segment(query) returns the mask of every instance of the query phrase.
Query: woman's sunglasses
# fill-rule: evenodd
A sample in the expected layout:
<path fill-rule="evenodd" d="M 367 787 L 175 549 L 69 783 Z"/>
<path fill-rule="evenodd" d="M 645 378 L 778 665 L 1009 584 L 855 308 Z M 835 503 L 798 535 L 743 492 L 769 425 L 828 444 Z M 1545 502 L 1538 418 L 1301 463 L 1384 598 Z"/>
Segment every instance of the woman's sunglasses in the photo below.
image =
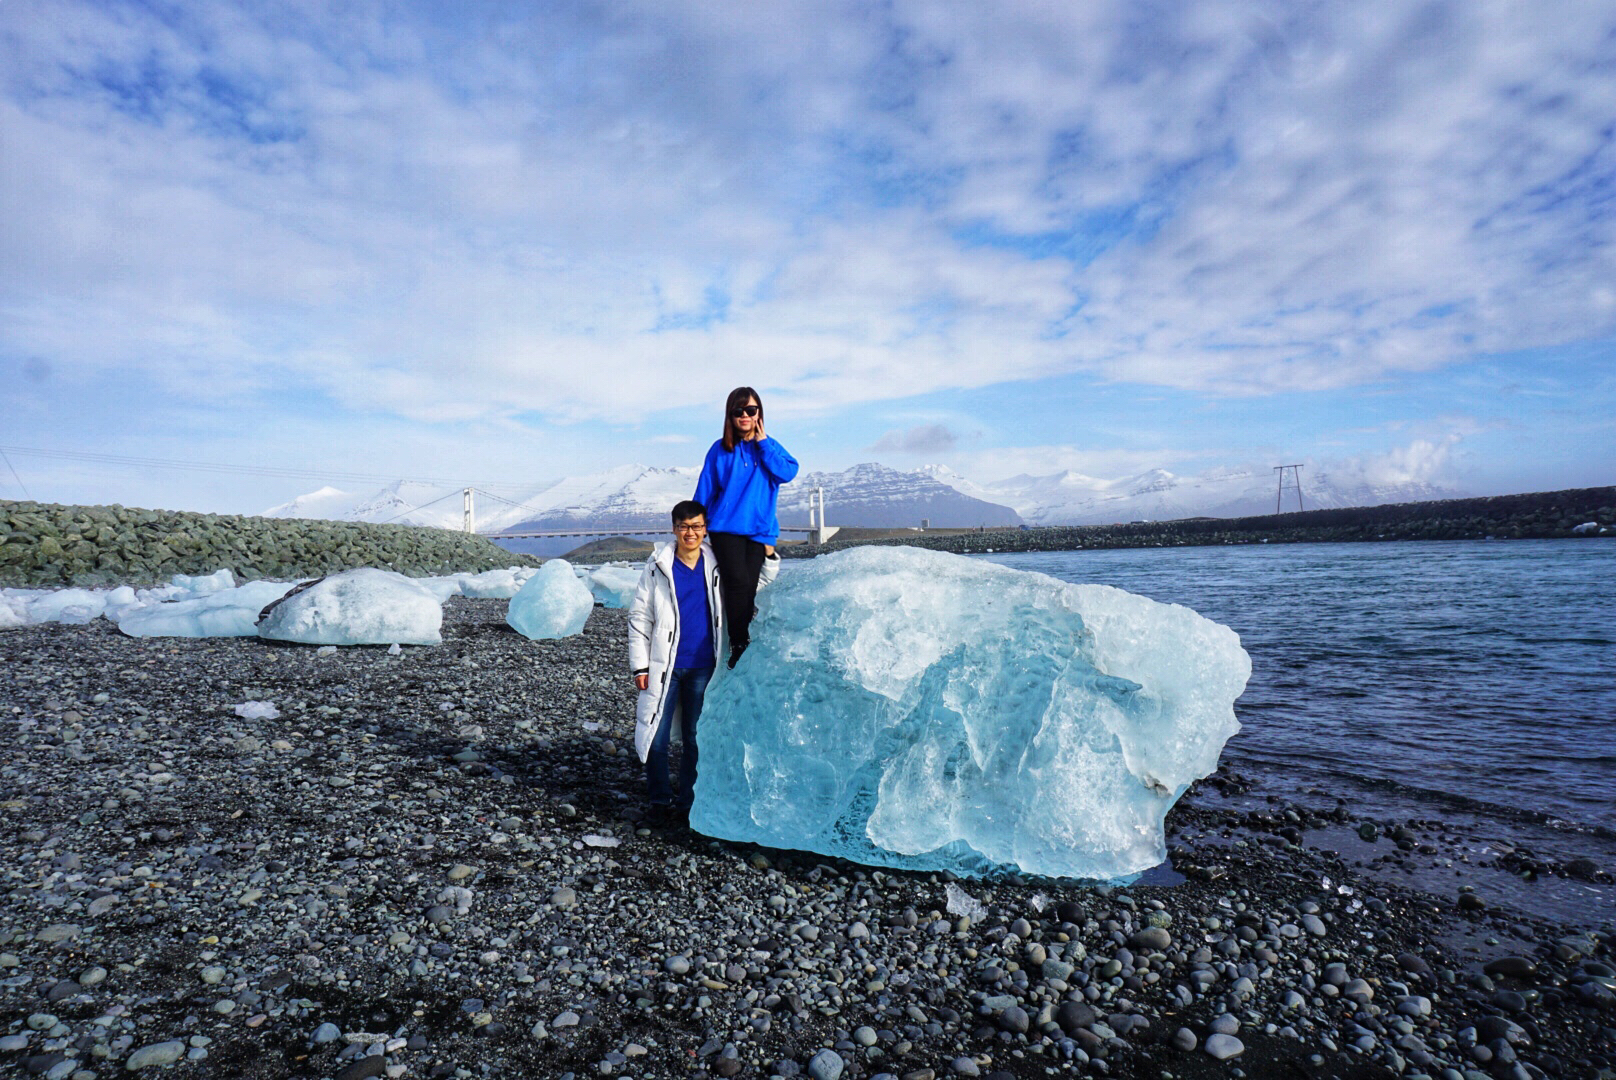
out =
<path fill-rule="evenodd" d="M 738 406 L 732 410 L 731 416 L 737 418 L 744 416 L 752 417 L 758 415 L 760 411 L 760 406 L 756 405 Z"/>

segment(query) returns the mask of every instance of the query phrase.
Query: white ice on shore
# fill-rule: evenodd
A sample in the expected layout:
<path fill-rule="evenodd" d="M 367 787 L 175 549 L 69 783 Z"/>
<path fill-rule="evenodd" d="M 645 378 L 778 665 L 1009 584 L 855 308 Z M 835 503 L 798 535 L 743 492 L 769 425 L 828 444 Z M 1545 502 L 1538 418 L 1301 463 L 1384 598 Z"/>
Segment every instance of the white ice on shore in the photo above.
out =
<path fill-rule="evenodd" d="M 608 608 L 626 609 L 631 604 L 642 573 L 641 569 L 618 565 L 606 565 L 598 568 L 588 575 L 587 583 L 596 600 Z"/>
<path fill-rule="evenodd" d="M 708 691 L 700 726 L 701 762 L 690 823 L 706 835 L 841 856 L 863 863 L 979 875 L 1002 869 L 1055 877 L 1127 880 L 1164 860 L 1163 816 L 1192 780 L 1212 772 L 1225 741 L 1239 729 L 1231 708 L 1250 675 L 1250 662 L 1235 633 L 1188 610 L 1101 585 L 1077 585 L 964 557 L 915 549 L 864 547 L 817 558 L 761 593 L 750 648 L 733 672 L 721 672 Z"/>
<path fill-rule="evenodd" d="M 234 637 L 257 635 L 256 618 L 262 609 L 294 587 L 295 581 L 254 581 L 238 585 L 232 570 L 224 569 L 205 575 L 174 575 L 170 584 L 142 589 L 126 585 L 105 589 L 66 588 L 48 589 L 0 589 L 0 630 L 44 623 L 85 624 L 102 615 L 128 635 L 140 637 Z M 430 578 L 402 578 L 431 594 L 439 606 L 450 597 L 511 598 L 538 570 L 533 567 L 509 567 L 476 574 L 466 573 Z"/>
<path fill-rule="evenodd" d="M 260 636 L 270 639 L 322 645 L 405 644 L 425 645 L 441 643 L 442 607 L 436 594 L 416 581 L 394 572 L 362 567 L 331 576 L 281 602 L 258 626 Z"/>
<path fill-rule="evenodd" d="M 210 575 L 189 576 L 185 575 L 174 575 L 171 580 L 173 586 L 194 594 L 201 595 L 232 589 L 238 586 L 233 573 L 229 568 L 223 568 Z"/>
<path fill-rule="evenodd" d="M 581 631 L 594 605 L 594 598 L 589 589 L 579 578 L 570 563 L 562 559 L 550 559 L 544 563 L 510 600 L 507 616 L 507 623 L 529 639 L 551 639 L 571 636 Z"/>
<path fill-rule="evenodd" d="M 180 600 L 140 605 L 121 610 L 115 619 L 110 603 L 108 613 L 124 634 L 134 637 L 185 637 L 194 638 L 258 636 L 257 618 L 264 608 L 284 595 L 293 586 L 284 582 L 254 581 L 237 587 L 208 592 Z"/>

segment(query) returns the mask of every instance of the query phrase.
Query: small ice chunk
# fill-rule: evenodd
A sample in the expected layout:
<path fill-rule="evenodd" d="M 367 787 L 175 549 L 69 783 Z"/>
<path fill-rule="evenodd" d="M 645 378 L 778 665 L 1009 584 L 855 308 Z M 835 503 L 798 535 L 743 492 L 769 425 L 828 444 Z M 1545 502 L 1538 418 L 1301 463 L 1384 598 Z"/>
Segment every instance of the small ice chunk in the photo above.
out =
<path fill-rule="evenodd" d="M 969 917 L 973 923 L 982 921 L 988 915 L 985 907 L 956 883 L 950 882 L 945 885 L 946 911 L 952 915 Z"/>
<path fill-rule="evenodd" d="M 264 607 L 282 597 L 291 586 L 284 582 L 253 581 L 239 587 L 195 595 L 181 593 L 184 599 L 143 603 L 108 608 L 108 615 L 116 621 L 121 632 L 131 637 L 171 637 L 204 638 L 258 636 L 256 621 Z"/>
<path fill-rule="evenodd" d="M 507 623 L 529 639 L 551 639 L 565 637 L 580 633 L 593 608 L 594 599 L 588 587 L 581 582 L 568 562 L 561 559 L 551 559 L 544 563 L 510 600 L 507 616 Z"/>
<path fill-rule="evenodd" d="M 235 588 L 237 584 L 231 569 L 223 568 L 210 575 L 187 576 L 177 574 L 170 579 L 173 587 L 198 595 L 203 595 Z"/>
<path fill-rule="evenodd" d="M 14 601 L 8 596 L 0 594 L 0 629 L 9 629 L 28 625 L 27 605 L 20 601 Z"/>
<path fill-rule="evenodd" d="M 461 582 L 461 594 L 467 597 L 481 599 L 509 599 L 517 593 L 525 579 L 518 580 L 518 569 L 514 567 L 487 571 L 479 574 L 463 576 Z"/>
<path fill-rule="evenodd" d="M 239 717 L 245 719 L 278 719 L 281 714 L 273 702 L 265 701 L 249 701 L 232 706 L 234 713 Z"/>
<path fill-rule="evenodd" d="M 401 655 L 403 650 L 400 644 L 395 642 L 390 645 L 388 651 L 388 655 L 393 656 Z"/>
<path fill-rule="evenodd" d="M 620 846 L 621 842 L 619 838 L 594 834 L 584 834 L 581 839 L 585 846 L 599 848 L 614 848 Z"/>
<path fill-rule="evenodd" d="M 631 605 L 642 573 L 641 569 L 622 566 L 606 565 L 595 570 L 589 575 L 588 584 L 595 599 L 608 608 L 623 609 Z"/>
<path fill-rule="evenodd" d="M 415 584 L 433 594 L 441 605 L 452 597 L 462 595 L 464 580 L 471 575 L 460 574 L 440 577 L 426 577 L 409 579 Z"/>
<path fill-rule="evenodd" d="M 594 732 L 601 730 L 604 726 L 602 723 L 594 721 L 582 721 L 582 727 L 585 731 Z"/>
<path fill-rule="evenodd" d="M 267 639 L 326 645 L 391 644 L 435 645 L 441 642 L 442 607 L 434 593 L 398 573 L 371 568 L 361 568 L 333 575 L 281 601 L 259 624 L 259 635 Z"/>
<path fill-rule="evenodd" d="M 35 624 L 53 622 L 74 625 L 86 624 L 103 613 L 106 605 L 106 594 L 80 588 L 37 591 L 27 608 L 28 621 Z"/>

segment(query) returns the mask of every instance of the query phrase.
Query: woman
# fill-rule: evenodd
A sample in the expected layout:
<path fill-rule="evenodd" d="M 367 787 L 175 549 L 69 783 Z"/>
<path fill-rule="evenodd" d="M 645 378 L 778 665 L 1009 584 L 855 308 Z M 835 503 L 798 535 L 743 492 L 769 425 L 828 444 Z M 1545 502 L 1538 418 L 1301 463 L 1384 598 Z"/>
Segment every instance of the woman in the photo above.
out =
<path fill-rule="evenodd" d="M 760 398 L 751 387 L 739 387 L 730 393 L 726 403 L 723 435 L 708 451 L 693 498 L 707 509 L 708 539 L 718 566 L 723 592 L 724 617 L 731 646 L 728 666 L 732 668 L 747 647 L 759 577 L 766 559 L 775 560 L 779 527 L 776 512 L 778 488 L 798 475 L 798 462 L 775 440 L 766 435 Z"/>

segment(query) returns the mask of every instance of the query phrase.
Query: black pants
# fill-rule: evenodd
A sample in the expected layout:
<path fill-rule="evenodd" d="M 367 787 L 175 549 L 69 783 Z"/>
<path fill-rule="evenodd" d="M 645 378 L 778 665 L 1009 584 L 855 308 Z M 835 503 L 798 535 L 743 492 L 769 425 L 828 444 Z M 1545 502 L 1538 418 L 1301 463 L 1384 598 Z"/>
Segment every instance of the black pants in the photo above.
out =
<path fill-rule="evenodd" d="M 732 648 L 749 644 L 749 629 L 753 614 L 758 581 L 765 556 L 765 546 L 744 536 L 712 531 L 707 537 L 716 558 L 723 594 L 724 618 Z"/>

